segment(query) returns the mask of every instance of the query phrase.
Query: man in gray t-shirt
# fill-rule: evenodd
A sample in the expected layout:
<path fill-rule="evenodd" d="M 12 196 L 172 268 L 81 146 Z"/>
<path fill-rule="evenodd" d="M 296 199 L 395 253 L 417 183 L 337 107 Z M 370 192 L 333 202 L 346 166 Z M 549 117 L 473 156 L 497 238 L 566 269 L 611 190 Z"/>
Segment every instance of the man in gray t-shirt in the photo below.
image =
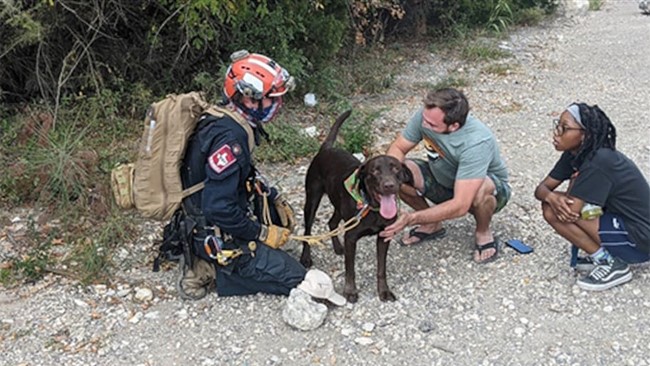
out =
<path fill-rule="evenodd" d="M 428 93 L 423 101 L 424 106 L 415 113 L 400 135 L 390 146 L 387 153 L 404 162 L 413 175 L 414 186 L 403 185 L 399 195 L 416 212 L 401 214 L 396 222 L 385 229 L 380 235 L 390 239 L 407 226 L 418 225 L 402 237 L 401 244 L 407 246 L 442 237 L 446 234 L 442 221 L 462 216 L 469 212 L 476 218 L 475 244 L 475 262 L 482 263 L 494 260 L 498 253 L 499 247 L 490 228 L 491 217 L 506 205 L 511 195 L 506 165 L 501 158 L 496 140 L 489 128 L 476 118 L 469 115 L 469 105 L 465 96 L 458 89 L 446 88 Z M 417 159 L 405 159 L 406 155 L 422 141 L 427 153 L 427 160 Z M 435 205 L 430 206 L 425 197 Z"/>

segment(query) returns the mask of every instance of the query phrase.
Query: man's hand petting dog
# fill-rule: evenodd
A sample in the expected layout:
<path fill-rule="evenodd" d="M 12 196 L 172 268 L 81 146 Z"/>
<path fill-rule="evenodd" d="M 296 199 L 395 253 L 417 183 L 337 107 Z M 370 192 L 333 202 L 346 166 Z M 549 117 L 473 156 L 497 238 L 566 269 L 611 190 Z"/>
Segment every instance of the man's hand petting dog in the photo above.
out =
<path fill-rule="evenodd" d="M 395 235 L 402 231 L 406 227 L 412 225 L 413 214 L 403 210 L 401 210 L 398 216 L 396 221 L 390 225 L 384 228 L 384 230 L 379 233 L 379 236 L 383 238 L 385 242 L 389 242 L 393 239 Z"/>

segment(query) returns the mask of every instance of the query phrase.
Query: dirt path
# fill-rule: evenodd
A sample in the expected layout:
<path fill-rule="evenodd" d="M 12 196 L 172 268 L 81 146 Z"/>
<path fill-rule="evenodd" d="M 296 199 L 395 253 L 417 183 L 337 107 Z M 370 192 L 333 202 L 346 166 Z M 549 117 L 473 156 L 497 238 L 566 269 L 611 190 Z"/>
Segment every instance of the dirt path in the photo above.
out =
<path fill-rule="evenodd" d="M 506 249 L 496 262 L 481 267 L 470 262 L 473 222 L 468 217 L 445 223 L 450 235 L 442 241 L 414 248 L 390 247 L 388 280 L 398 300 L 392 303 L 380 303 L 375 292 L 374 243 L 369 239 L 360 243 L 357 255 L 357 283 L 361 291 L 358 304 L 330 310 L 324 325 L 312 332 L 293 331 L 280 317 L 285 298 L 261 295 L 242 298 L 217 298 L 215 294 L 195 303 L 178 300 L 172 285 L 175 271 L 154 274 L 150 270 L 150 243 L 160 230 L 153 224 L 144 239 L 118 252 L 123 270 L 117 273 L 118 285 L 81 287 L 53 275 L 33 286 L 0 293 L 0 365 L 400 365 L 621 365 L 649 365 L 650 343 L 645 335 L 650 327 L 650 269 L 635 270 L 633 282 L 601 294 L 586 293 L 575 286 L 576 275 L 568 268 L 568 245 L 544 224 L 532 191 L 558 157 L 550 143 L 551 119 L 573 100 L 601 105 L 617 127 L 619 149 L 633 158 L 650 178 L 650 108 L 650 17 L 640 15 L 635 1 L 609 1 L 603 10 L 580 18 L 560 20 L 547 26 L 517 32 L 501 45 L 515 56 L 503 61 L 513 69 L 507 77 L 484 73 L 484 65 L 469 67 L 461 62 L 427 54 L 409 66 L 389 94 L 366 99 L 363 103 L 387 108 L 376 122 L 380 146 L 388 143 L 418 105 L 421 96 L 413 91 L 414 82 L 425 80 L 433 84 L 451 72 L 464 74 L 471 82 L 466 90 L 475 115 L 494 129 L 509 167 L 515 196 L 505 210 L 495 218 L 494 227 L 500 238 L 519 238 L 535 247 L 535 254 L 523 256 Z M 297 208 L 302 206 L 304 166 L 261 168 L 290 192 Z M 315 266 L 333 275 L 338 290 L 343 288 L 343 260 L 328 249 L 314 251 Z M 327 213 L 322 211 L 314 230 L 324 230 Z"/>

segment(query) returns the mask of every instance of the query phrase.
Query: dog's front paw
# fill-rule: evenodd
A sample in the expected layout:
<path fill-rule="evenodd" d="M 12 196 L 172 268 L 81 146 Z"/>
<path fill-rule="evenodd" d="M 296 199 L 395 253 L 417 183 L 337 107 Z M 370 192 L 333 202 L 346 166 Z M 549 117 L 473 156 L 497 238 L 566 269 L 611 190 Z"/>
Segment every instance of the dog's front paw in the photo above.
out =
<path fill-rule="evenodd" d="M 396 296 L 389 290 L 387 289 L 379 292 L 379 297 L 381 301 L 394 301 L 396 300 Z"/>
<path fill-rule="evenodd" d="M 358 293 L 356 292 L 352 293 L 345 293 L 346 300 L 350 303 L 356 303 L 358 300 Z"/>

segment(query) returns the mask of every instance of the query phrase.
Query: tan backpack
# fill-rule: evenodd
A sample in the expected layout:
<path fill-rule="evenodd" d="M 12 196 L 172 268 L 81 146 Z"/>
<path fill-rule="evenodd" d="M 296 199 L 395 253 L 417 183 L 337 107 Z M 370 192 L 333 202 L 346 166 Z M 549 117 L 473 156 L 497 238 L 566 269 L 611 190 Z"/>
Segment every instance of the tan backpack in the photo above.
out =
<path fill-rule="evenodd" d="M 131 201 L 123 196 L 129 196 L 127 185 L 122 182 L 133 174 L 132 191 L 132 201 L 138 211 L 145 217 L 160 220 L 168 220 L 179 207 L 184 198 L 202 189 L 204 184 L 202 183 L 183 189 L 180 175 L 180 169 L 189 138 L 193 133 L 200 116 L 207 113 L 216 117 L 229 116 L 240 124 L 247 132 L 249 148 L 252 152 L 255 145 L 253 131 L 249 124 L 238 114 L 225 108 L 210 105 L 198 91 L 184 94 L 171 94 L 164 99 L 151 105 L 144 120 L 144 131 L 142 136 L 137 160 L 133 167 L 134 172 L 128 172 L 128 167 L 121 166 L 115 169 L 123 170 L 116 175 L 113 191 L 118 203 Z"/>

